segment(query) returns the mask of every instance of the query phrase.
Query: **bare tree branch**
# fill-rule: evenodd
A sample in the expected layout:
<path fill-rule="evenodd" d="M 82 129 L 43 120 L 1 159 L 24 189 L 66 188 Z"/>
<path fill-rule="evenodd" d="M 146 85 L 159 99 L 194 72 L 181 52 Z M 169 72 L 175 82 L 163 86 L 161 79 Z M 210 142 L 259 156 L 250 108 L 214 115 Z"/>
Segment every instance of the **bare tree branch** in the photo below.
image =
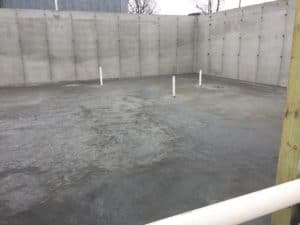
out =
<path fill-rule="evenodd" d="M 129 13 L 136 14 L 152 14 L 154 13 L 157 6 L 156 0 L 129 0 L 128 7 L 129 5 Z"/>
<path fill-rule="evenodd" d="M 201 14 L 210 14 L 214 12 L 218 12 L 220 9 L 221 4 L 222 6 L 223 0 L 195 0 L 196 9 L 197 8 L 199 9 Z"/>

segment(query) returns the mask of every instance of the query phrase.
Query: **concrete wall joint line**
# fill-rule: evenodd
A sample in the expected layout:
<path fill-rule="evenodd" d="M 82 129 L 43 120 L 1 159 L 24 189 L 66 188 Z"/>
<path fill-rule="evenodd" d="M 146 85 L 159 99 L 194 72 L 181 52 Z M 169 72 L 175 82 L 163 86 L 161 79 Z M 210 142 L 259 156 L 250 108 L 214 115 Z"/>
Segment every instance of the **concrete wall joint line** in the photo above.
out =
<path fill-rule="evenodd" d="M 96 40 L 95 38 L 96 42 L 96 46 L 97 50 L 96 48 L 97 61 L 98 65 L 97 70 L 98 72 L 99 66 L 103 66 L 100 64 L 102 63 L 101 60 L 101 54 L 100 47 L 99 34 L 97 20 L 97 13 L 94 13 L 94 24 L 95 28 Z"/>
<path fill-rule="evenodd" d="M 78 80 L 77 63 L 77 59 L 76 54 L 77 53 L 76 48 L 75 37 L 74 30 L 73 17 L 72 12 L 70 12 L 71 28 L 72 45 L 73 59 L 74 69 L 75 75 L 74 73 L 75 79 L 76 80 Z"/>
<path fill-rule="evenodd" d="M 242 40 L 243 42 L 242 37 L 242 28 L 244 21 L 244 11 L 242 8 L 241 13 L 242 13 L 241 16 L 239 30 L 240 28 L 239 37 L 238 49 L 237 62 L 237 78 L 239 81 L 240 77 L 240 68 L 241 56 L 241 52 Z"/>
<path fill-rule="evenodd" d="M 161 44 L 160 42 L 161 38 L 160 23 L 160 16 L 158 16 L 158 74 L 161 74 Z"/>
<path fill-rule="evenodd" d="M 179 18 L 177 15 L 176 20 L 176 61 L 175 59 L 176 64 L 174 70 L 175 68 L 175 72 L 173 73 L 177 74 L 178 72 L 178 57 L 179 41 L 179 28 L 178 30 L 179 24 Z"/>
<path fill-rule="evenodd" d="M 46 39 L 46 43 L 47 47 L 46 45 L 48 59 L 49 71 L 49 80 L 52 81 L 53 81 L 53 77 L 52 64 L 52 59 L 51 55 L 50 50 L 49 35 L 48 22 L 45 10 L 44 12 L 45 28 Z"/>
<path fill-rule="evenodd" d="M 258 39 L 258 48 L 257 55 L 256 66 L 256 70 L 254 82 L 257 83 L 258 79 L 260 65 L 261 61 L 260 63 L 261 55 L 261 43 L 262 39 L 263 23 L 264 8 L 264 4 L 262 7 L 261 5 L 261 12 L 259 32 Z"/>
<path fill-rule="evenodd" d="M 224 55 L 225 49 L 226 36 L 225 25 L 227 21 L 226 19 L 227 17 L 226 11 L 224 14 L 225 20 L 224 18 L 223 29 L 222 43 L 221 58 L 221 73 L 226 76 L 226 74 L 224 74 L 224 61 L 225 53 Z"/>
<path fill-rule="evenodd" d="M 119 63 L 119 78 L 123 77 L 121 76 L 122 72 L 122 68 L 121 55 L 121 44 L 120 29 L 120 17 L 118 14 L 117 19 L 117 26 L 118 42 L 118 51 L 119 55 L 118 53 Z"/>
<path fill-rule="evenodd" d="M 286 42 L 285 40 L 287 32 L 288 17 L 288 13 L 289 9 L 288 3 L 287 2 L 286 7 L 285 19 L 284 28 L 284 34 L 282 34 L 282 45 L 280 58 L 280 62 L 279 71 L 276 83 L 279 87 L 280 85 L 281 75 L 283 64 L 283 60 L 284 50 L 286 46 Z"/>
<path fill-rule="evenodd" d="M 23 82 L 25 86 L 27 82 L 26 68 L 25 70 L 24 57 L 22 43 L 21 37 L 21 33 L 19 21 L 18 11 L 19 10 L 15 9 L 15 18 L 17 27 L 18 39 L 19 48 L 21 64 L 22 64 L 22 70 Z"/>
<path fill-rule="evenodd" d="M 142 65 L 141 61 L 143 60 L 141 60 L 142 54 L 142 50 L 141 35 L 141 17 L 142 16 L 138 15 L 138 56 L 139 54 L 138 60 L 139 72 L 139 76 L 142 77 Z"/>

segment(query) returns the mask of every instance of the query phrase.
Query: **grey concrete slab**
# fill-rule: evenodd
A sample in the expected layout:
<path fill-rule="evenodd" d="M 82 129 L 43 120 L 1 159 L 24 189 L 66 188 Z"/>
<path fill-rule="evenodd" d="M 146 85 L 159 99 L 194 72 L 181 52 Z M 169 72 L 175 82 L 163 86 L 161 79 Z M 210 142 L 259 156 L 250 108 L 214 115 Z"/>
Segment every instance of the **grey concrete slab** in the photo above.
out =
<path fill-rule="evenodd" d="M 140 27 L 140 44 L 141 50 L 140 48 L 141 54 L 141 75 L 144 76 L 148 76 L 159 75 L 159 17 L 157 16 L 152 16 L 146 15 L 140 17 L 141 26 Z"/>
<path fill-rule="evenodd" d="M 177 21 L 177 17 L 175 16 L 160 16 L 160 66 L 159 70 L 161 75 L 166 75 L 175 74 L 176 70 L 176 62 L 177 30 L 177 26 L 176 28 Z"/>
<path fill-rule="evenodd" d="M 178 18 L 178 30 L 177 34 L 178 34 L 177 55 L 177 74 L 192 73 L 193 71 L 193 65 L 194 43 L 194 22 L 195 18 L 192 17 L 180 16 Z"/>
<path fill-rule="evenodd" d="M 0 89 L 0 204 L 0 223 L 14 225 L 51 225 L 55 224 L 66 225 L 74 224 L 91 225 L 140 225 L 240 195 L 274 185 L 281 128 L 281 119 L 285 100 L 284 89 L 261 86 L 251 86 L 217 80 L 205 80 L 205 85 L 201 88 L 194 88 L 190 85 L 197 82 L 197 76 L 184 76 L 177 77 L 177 97 L 173 98 L 170 93 L 170 76 L 143 79 L 117 80 L 106 82 L 102 88 L 95 84 L 63 85 L 55 85 L 32 88 L 22 88 Z M 266 225 L 270 222 L 268 217 L 247 223 L 247 225 Z"/>
<path fill-rule="evenodd" d="M 97 38 L 95 22 L 95 14 L 88 12 L 72 12 L 72 25 L 74 44 L 76 59 L 75 58 L 76 66 L 76 77 L 78 80 L 82 80 L 97 79 L 99 76 L 98 67 L 99 67 L 98 63 L 97 44 Z"/>
<path fill-rule="evenodd" d="M 243 17 L 242 15 L 242 11 L 241 9 L 237 9 L 235 10 L 231 10 L 227 12 L 224 13 L 224 32 L 225 30 L 224 39 L 224 45 L 222 66 L 223 68 L 223 76 L 229 78 L 234 79 L 238 79 L 239 71 L 239 59 L 241 43 L 241 26 Z"/>
<path fill-rule="evenodd" d="M 210 48 L 209 39 L 210 38 L 209 31 L 210 18 L 207 16 L 201 16 L 199 17 L 198 26 L 198 33 L 199 31 L 198 40 L 197 56 L 198 64 L 198 69 L 196 70 L 200 70 L 201 69 L 205 74 L 209 74 L 208 69 L 208 60 L 210 52 Z"/>
<path fill-rule="evenodd" d="M 19 26 L 19 31 L 21 42 L 21 46 L 22 50 L 24 67 L 25 73 L 25 79 L 26 83 L 35 84 L 42 83 L 46 83 L 51 81 L 51 77 L 49 59 L 49 52 L 47 40 L 47 32 L 45 12 L 38 10 L 17 10 L 17 18 Z"/>
<path fill-rule="evenodd" d="M 210 52 L 208 61 L 209 67 L 209 74 L 216 76 L 223 76 L 223 70 L 222 66 L 223 56 L 222 56 L 224 48 L 224 42 L 223 37 L 224 39 L 224 18 L 223 13 L 216 13 L 218 14 L 214 14 L 210 15 L 211 19 L 210 20 L 210 26 L 209 30 L 210 34 Z"/>
<path fill-rule="evenodd" d="M 121 77 L 136 77 L 140 76 L 140 72 L 139 41 L 138 15 L 120 14 L 119 17 L 120 18 L 119 22 L 120 46 L 121 68 Z"/>
<path fill-rule="evenodd" d="M 19 85 L 24 84 L 24 79 L 21 50 L 20 46 L 18 28 L 16 17 L 16 13 L 15 10 L 1 9 L 0 12 L 0 55 L 0 86 L 13 85 Z"/>
<path fill-rule="evenodd" d="M 119 49 L 118 20 L 116 15 L 112 14 L 103 14 L 97 13 L 96 16 L 97 36 L 99 43 L 99 62 L 102 67 L 104 79 L 107 78 L 120 78 L 120 60 Z"/>
<path fill-rule="evenodd" d="M 253 6 L 252 7 L 248 7 L 243 10 L 243 21 L 241 27 L 241 48 L 240 52 L 239 79 L 244 81 L 255 82 L 256 78 L 259 57 L 260 41 L 261 25 L 262 7 Z"/>
<path fill-rule="evenodd" d="M 276 85 L 278 84 L 280 72 L 280 68 L 282 56 L 283 44 L 285 32 L 286 17 L 285 14 L 287 13 L 286 6 L 286 2 L 278 1 L 263 5 L 262 30 L 261 36 L 259 65 L 257 75 L 256 82 L 265 84 Z"/>
<path fill-rule="evenodd" d="M 70 12 L 62 12 L 46 11 L 48 32 L 49 54 L 51 67 L 52 77 L 53 81 L 65 81 L 76 80 L 75 55 L 73 43 L 73 36 L 71 16 Z"/>

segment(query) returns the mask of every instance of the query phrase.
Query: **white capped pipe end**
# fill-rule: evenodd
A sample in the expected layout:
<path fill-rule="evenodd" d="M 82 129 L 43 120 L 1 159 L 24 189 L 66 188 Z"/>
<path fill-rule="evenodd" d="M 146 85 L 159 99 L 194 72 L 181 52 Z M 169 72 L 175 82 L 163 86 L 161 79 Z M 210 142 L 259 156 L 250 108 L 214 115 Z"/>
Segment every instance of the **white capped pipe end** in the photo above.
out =
<path fill-rule="evenodd" d="M 58 4 L 58 0 L 54 0 L 55 10 L 56 11 L 60 10 L 59 9 Z"/>
<path fill-rule="evenodd" d="M 100 86 L 103 86 L 103 75 L 102 68 L 100 65 L 99 70 L 99 80 Z"/>
<path fill-rule="evenodd" d="M 200 70 L 199 73 L 199 86 L 202 86 L 202 70 Z"/>
<path fill-rule="evenodd" d="M 173 76 L 172 79 L 172 96 L 175 97 L 176 97 L 176 76 Z"/>

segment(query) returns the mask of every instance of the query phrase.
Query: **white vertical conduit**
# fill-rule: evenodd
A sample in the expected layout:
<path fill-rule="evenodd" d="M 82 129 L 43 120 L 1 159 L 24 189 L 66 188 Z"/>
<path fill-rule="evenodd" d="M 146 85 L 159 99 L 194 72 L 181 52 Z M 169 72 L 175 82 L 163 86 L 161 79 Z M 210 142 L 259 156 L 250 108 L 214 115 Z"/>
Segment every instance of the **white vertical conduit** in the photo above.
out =
<path fill-rule="evenodd" d="M 54 0 L 55 10 L 56 11 L 58 11 L 59 10 L 58 5 L 58 0 Z"/>
<path fill-rule="evenodd" d="M 172 78 L 172 93 L 173 97 L 176 97 L 176 78 L 174 75 Z"/>
<path fill-rule="evenodd" d="M 283 209 L 300 203 L 300 179 L 293 181 L 259 191 L 225 201 L 192 211 L 148 224 L 149 225 L 235 225 L 247 222 Z"/>
<path fill-rule="evenodd" d="M 199 73 L 199 86 L 202 86 L 202 70 L 200 70 Z"/>
<path fill-rule="evenodd" d="M 103 86 L 103 77 L 102 68 L 100 65 L 99 70 L 99 74 L 100 86 Z"/>

